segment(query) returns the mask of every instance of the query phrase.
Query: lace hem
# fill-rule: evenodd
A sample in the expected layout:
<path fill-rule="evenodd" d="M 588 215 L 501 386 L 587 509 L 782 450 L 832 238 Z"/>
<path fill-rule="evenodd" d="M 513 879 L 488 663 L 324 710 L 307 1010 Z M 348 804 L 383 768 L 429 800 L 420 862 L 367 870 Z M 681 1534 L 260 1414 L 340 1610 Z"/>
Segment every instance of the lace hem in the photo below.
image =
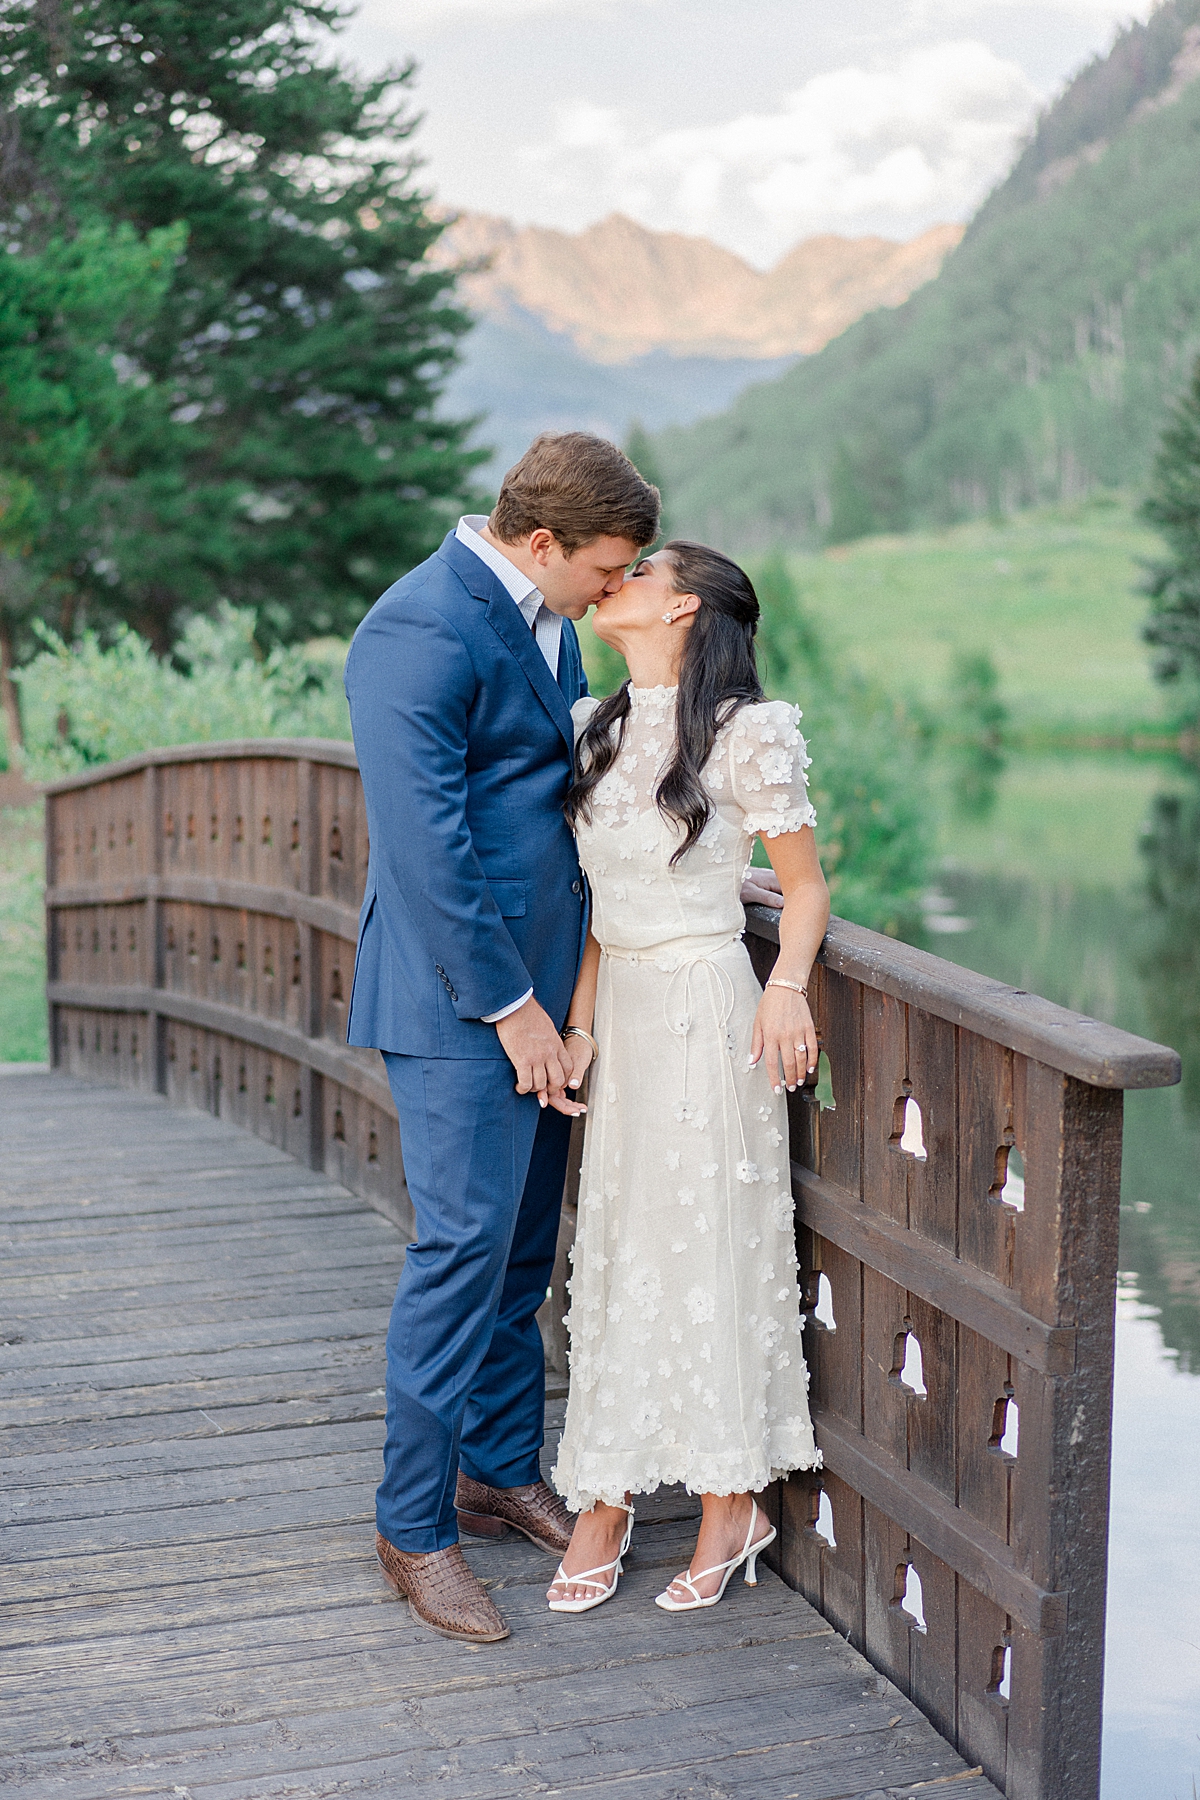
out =
<path fill-rule="evenodd" d="M 588 1511 L 598 1500 L 607 1505 L 622 1504 L 626 1492 L 650 1494 L 660 1486 L 683 1485 L 690 1494 L 710 1493 L 718 1496 L 761 1492 L 772 1482 L 795 1471 L 822 1468 L 822 1457 L 810 1428 L 802 1433 L 803 1447 L 779 1462 L 746 1456 L 743 1451 L 723 1457 L 695 1453 L 681 1447 L 660 1458 L 648 1457 L 613 1467 L 615 1459 L 595 1452 L 583 1452 L 573 1472 L 562 1468 L 562 1452 L 551 1474 L 552 1483 L 572 1512 Z"/>

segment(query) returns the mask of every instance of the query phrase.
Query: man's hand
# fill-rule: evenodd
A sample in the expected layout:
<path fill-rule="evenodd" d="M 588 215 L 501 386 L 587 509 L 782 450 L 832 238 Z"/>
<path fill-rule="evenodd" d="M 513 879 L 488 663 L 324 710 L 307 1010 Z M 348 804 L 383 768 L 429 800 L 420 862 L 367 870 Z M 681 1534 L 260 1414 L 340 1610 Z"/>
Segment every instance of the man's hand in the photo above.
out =
<path fill-rule="evenodd" d="M 763 869 L 751 867 L 747 872 L 741 888 L 741 900 L 743 905 L 758 904 L 778 911 L 783 905 L 781 886 L 779 878 L 773 869 Z"/>
<path fill-rule="evenodd" d="M 522 1094 L 537 1091 L 540 1105 L 563 1099 L 567 1082 L 573 1072 L 572 1059 L 549 1016 L 534 997 L 530 997 L 521 1007 L 498 1022 L 495 1027 L 501 1043 L 517 1074 L 516 1091 Z"/>

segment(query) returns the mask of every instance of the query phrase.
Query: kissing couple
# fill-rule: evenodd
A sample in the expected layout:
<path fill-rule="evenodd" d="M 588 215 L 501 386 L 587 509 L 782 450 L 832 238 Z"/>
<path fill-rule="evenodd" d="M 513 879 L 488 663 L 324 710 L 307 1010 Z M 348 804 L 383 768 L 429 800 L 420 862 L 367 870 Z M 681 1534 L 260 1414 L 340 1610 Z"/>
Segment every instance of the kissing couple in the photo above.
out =
<path fill-rule="evenodd" d="M 682 540 L 645 555 L 659 533 L 659 495 L 615 446 L 585 433 L 541 435 L 505 478 L 491 517 L 465 516 L 432 556 L 386 591 L 356 630 L 345 684 L 368 813 L 370 852 L 348 1027 L 349 1043 L 381 1050 L 396 1108 L 417 1240 L 408 1247 L 387 1334 L 385 1471 L 377 1493 L 377 1553 L 386 1578 L 428 1627 L 477 1645 L 507 1638 L 508 1625 L 461 1553 L 458 1533 L 493 1538 L 515 1528 L 561 1561 L 547 1598 L 552 1611 L 579 1614 L 614 1596 L 634 1525 L 633 1495 L 678 1482 L 703 1499 L 692 1563 L 657 1598 L 671 1612 L 714 1606 L 739 1565 L 753 1584 L 757 1556 L 776 1535 L 754 1499 L 777 1475 L 819 1464 L 808 1408 L 784 1097 L 815 1070 L 819 1046 L 805 988 L 829 916 L 795 706 L 763 698 L 753 650 L 760 606 L 747 574 L 720 552 Z M 544 1426 L 544 1353 L 536 1317 L 552 1276 L 572 1119 L 587 1111 L 569 1317 L 571 1393 L 551 1491 L 538 1474 Z M 779 958 L 764 992 L 744 946 L 743 882 L 756 839 L 763 840 L 783 900 Z M 607 699 L 590 697 L 574 623 L 595 606 L 594 633 L 624 658 L 629 676 Z"/>

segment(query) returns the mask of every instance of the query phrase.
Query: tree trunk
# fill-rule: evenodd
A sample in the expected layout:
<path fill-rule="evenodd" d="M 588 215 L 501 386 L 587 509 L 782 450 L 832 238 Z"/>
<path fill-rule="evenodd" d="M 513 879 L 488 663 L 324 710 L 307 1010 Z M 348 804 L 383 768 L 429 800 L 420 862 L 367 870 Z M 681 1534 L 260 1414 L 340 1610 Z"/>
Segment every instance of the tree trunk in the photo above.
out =
<path fill-rule="evenodd" d="M 0 607 L 0 707 L 8 737 L 10 748 L 17 749 L 23 745 L 23 739 L 18 692 L 11 675 L 13 664 L 13 639 L 10 621 L 4 610 Z"/>

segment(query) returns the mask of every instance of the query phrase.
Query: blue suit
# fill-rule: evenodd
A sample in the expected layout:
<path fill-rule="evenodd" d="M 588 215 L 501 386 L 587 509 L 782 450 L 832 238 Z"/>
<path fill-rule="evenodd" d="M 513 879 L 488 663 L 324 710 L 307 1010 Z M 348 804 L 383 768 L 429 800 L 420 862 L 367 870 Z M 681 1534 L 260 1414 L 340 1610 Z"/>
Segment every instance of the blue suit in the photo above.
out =
<path fill-rule="evenodd" d="M 559 1026 L 565 1019 L 586 933 L 586 908 L 575 846 L 562 812 L 572 765 L 571 705 L 587 688 L 575 631 L 563 620 L 557 681 L 513 599 L 489 568 L 451 533 L 436 553 L 385 593 L 358 627 L 347 661 L 345 682 L 366 802 L 370 845 L 347 1040 L 382 1050 L 399 1116 L 406 1177 L 418 1234 L 407 1253 L 388 1334 L 387 1439 L 376 1513 L 379 1531 L 401 1550 L 430 1551 L 457 1541 L 454 1495 L 458 1468 L 487 1485 L 509 1488 L 537 1480 L 544 1412 L 544 1360 L 536 1319 L 553 1267 L 570 1121 L 514 1090 L 515 1077 L 494 1026 L 482 1023 L 530 989 Z"/>

